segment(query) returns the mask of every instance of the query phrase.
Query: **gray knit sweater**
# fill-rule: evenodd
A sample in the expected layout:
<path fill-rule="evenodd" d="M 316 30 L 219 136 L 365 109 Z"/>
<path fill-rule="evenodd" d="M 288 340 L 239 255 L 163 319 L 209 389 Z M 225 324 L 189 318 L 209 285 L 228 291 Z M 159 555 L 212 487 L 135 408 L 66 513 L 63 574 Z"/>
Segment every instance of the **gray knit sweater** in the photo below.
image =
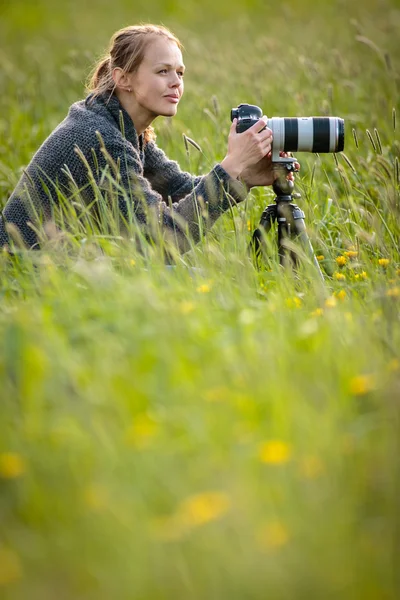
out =
<path fill-rule="evenodd" d="M 143 135 L 138 136 L 133 123 L 127 112 L 123 109 L 115 95 L 107 98 L 90 96 L 72 105 L 67 116 L 48 137 L 33 157 L 7 203 L 0 218 L 0 247 L 11 242 L 13 229 L 18 228 L 20 236 L 28 247 L 39 248 L 39 239 L 36 231 L 42 230 L 45 223 L 54 219 L 55 207 L 59 206 L 60 200 L 95 205 L 99 192 L 109 202 L 118 203 L 118 212 L 123 221 L 130 222 L 132 218 L 145 227 L 149 227 L 149 220 L 158 222 L 164 233 L 171 233 L 182 251 L 188 248 L 187 236 L 197 243 L 200 237 L 200 230 L 209 228 L 221 214 L 231 206 L 245 198 L 247 190 L 239 181 L 235 180 L 218 164 L 205 176 L 195 177 L 181 170 L 176 162 L 169 160 L 153 141 L 144 143 Z M 7 222 L 13 225 L 7 228 Z"/>

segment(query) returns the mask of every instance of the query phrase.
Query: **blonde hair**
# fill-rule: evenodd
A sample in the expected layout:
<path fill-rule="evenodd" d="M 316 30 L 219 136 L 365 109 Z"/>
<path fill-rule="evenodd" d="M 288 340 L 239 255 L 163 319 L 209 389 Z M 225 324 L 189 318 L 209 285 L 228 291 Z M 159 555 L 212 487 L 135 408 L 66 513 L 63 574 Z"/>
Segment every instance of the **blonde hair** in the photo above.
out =
<path fill-rule="evenodd" d="M 95 96 L 106 94 L 112 94 L 115 89 L 115 85 L 112 75 L 113 69 L 117 67 L 122 69 L 125 73 L 131 73 L 136 72 L 144 58 L 146 49 L 155 37 L 163 37 L 177 44 L 178 48 L 182 49 L 182 45 L 176 36 L 169 30 L 163 26 L 158 26 L 150 24 L 130 26 L 121 29 L 114 34 L 111 39 L 108 52 L 95 66 L 92 72 L 86 89 Z M 152 127 L 148 127 L 144 133 L 144 137 L 145 143 L 156 138 Z"/>

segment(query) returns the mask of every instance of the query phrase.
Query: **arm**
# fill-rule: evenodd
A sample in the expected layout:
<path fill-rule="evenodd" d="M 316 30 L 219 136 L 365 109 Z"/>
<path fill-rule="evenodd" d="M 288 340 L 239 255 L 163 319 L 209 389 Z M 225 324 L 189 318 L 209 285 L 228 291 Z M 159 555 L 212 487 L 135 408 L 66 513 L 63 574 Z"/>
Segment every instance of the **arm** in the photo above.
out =
<path fill-rule="evenodd" d="M 163 233 L 170 234 L 182 252 L 189 248 L 188 237 L 198 243 L 201 229 L 209 229 L 220 215 L 232 205 L 243 200 L 247 194 L 247 189 L 238 181 L 232 178 L 220 165 L 216 165 L 209 174 L 199 178 L 193 178 L 188 174 L 182 172 L 176 163 L 166 160 L 160 164 L 160 182 L 158 190 L 168 185 L 172 198 L 182 198 L 170 207 L 163 201 L 162 195 L 151 187 L 149 180 L 145 176 L 138 152 L 121 139 L 107 146 L 108 159 L 102 154 L 102 167 L 119 157 L 119 173 L 113 186 L 118 197 L 119 209 L 123 217 L 128 220 L 132 205 L 135 217 L 139 223 L 150 225 L 154 222 L 162 227 Z M 162 176 L 163 166 L 172 173 L 174 177 Z M 115 172 L 115 161 L 110 170 Z M 105 187 L 109 189 L 110 182 L 108 180 Z"/>
<path fill-rule="evenodd" d="M 166 202 L 171 197 L 172 202 L 176 202 L 192 191 L 201 181 L 202 177 L 192 176 L 190 173 L 182 171 L 176 161 L 169 160 L 163 151 L 153 142 L 148 142 L 145 148 L 144 175 L 149 181 L 153 189 L 161 195 Z"/>
<path fill-rule="evenodd" d="M 256 123 L 243 134 L 236 134 L 236 119 L 232 122 L 228 140 L 228 152 L 221 164 L 224 171 L 230 175 L 232 179 L 240 178 L 245 185 L 249 187 L 256 185 L 269 185 L 273 183 L 272 171 L 265 177 L 265 165 L 261 163 L 256 170 L 257 175 L 261 172 L 261 177 L 254 177 L 254 170 L 253 165 L 259 161 L 271 151 L 272 133 L 270 129 L 266 128 L 266 117 Z M 201 178 L 191 176 L 188 172 L 182 172 L 177 163 L 168 159 L 163 151 L 158 148 L 154 142 L 146 144 L 144 174 L 150 181 L 152 187 L 160 193 L 164 199 L 171 197 L 173 201 L 178 200 L 199 184 Z M 258 183 L 259 178 L 263 180 L 263 183 Z"/>

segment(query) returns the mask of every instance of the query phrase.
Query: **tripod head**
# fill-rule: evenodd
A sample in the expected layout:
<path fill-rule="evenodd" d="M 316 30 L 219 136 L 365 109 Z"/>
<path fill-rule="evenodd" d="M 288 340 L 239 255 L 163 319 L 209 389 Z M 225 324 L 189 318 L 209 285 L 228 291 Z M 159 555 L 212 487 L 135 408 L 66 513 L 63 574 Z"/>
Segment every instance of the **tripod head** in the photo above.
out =
<path fill-rule="evenodd" d="M 274 156 L 275 152 L 273 152 L 272 157 L 273 170 L 276 177 L 272 187 L 277 197 L 288 197 L 288 201 L 290 201 L 294 187 L 294 182 L 292 178 L 288 178 L 289 173 L 295 173 L 299 170 L 297 167 L 295 158 L 290 156 L 282 156 L 278 151 L 277 156 Z"/>

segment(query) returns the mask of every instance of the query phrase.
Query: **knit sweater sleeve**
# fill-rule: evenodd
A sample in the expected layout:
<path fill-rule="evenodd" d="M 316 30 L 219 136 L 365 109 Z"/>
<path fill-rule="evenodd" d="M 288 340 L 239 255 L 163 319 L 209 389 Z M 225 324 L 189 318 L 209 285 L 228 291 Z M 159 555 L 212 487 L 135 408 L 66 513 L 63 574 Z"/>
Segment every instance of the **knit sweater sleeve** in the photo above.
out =
<path fill-rule="evenodd" d="M 165 233 L 169 232 L 181 251 L 189 249 L 189 239 L 196 243 L 201 238 L 201 232 L 210 228 L 222 213 L 245 198 L 247 194 L 245 186 L 232 178 L 218 163 L 207 175 L 197 178 L 181 171 L 177 163 L 168 160 L 162 151 L 157 151 L 157 159 L 150 163 L 153 176 L 150 180 L 158 179 L 157 190 L 153 188 L 148 177 L 149 170 L 144 171 L 138 151 L 129 144 L 129 148 L 114 138 L 113 144 L 107 146 L 107 153 L 112 157 L 120 157 L 118 168 L 119 209 L 124 217 L 128 218 L 132 202 L 136 220 L 142 223 L 156 222 L 161 226 Z M 171 197 L 173 202 L 169 206 L 163 199 L 164 194 Z"/>
<path fill-rule="evenodd" d="M 187 172 L 182 171 L 176 161 L 168 159 L 165 153 L 153 142 L 148 142 L 145 148 L 144 175 L 149 180 L 152 187 L 161 194 L 166 202 L 170 199 L 174 202 L 178 201 L 189 193 L 201 183 L 202 176 L 194 176 Z M 233 181 L 226 172 L 230 181 L 230 187 L 229 192 L 235 202 L 241 202 L 246 195 L 246 191 L 244 186 L 236 185 L 232 185 Z"/>
<path fill-rule="evenodd" d="M 166 202 L 170 199 L 174 202 L 178 201 L 193 190 L 201 181 L 202 176 L 194 176 L 187 172 L 182 171 L 176 161 L 169 160 L 164 152 L 153 142 L 148 142 L 145 147 L 144 174 L 149 181 L 153 189 L 160 193 Z"/>

